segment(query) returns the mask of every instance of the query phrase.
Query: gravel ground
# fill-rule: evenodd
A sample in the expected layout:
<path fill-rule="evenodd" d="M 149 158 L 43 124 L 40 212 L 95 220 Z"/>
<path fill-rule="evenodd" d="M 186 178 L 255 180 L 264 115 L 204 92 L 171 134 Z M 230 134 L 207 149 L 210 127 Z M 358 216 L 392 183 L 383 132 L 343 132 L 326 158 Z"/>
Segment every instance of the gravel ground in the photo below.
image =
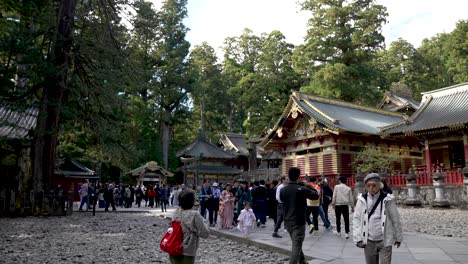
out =
<path fill-rule="evenodd" d="M 159 241 L 169 224 L 169 220 L 161 218 L 155 214 L 149 213 L 99 213 L 93 218 L 90 213 L 76 213 L 69 217 L 29 218 L 0 218 L 0 263 L 133 263 L 169 263 L 167 255 L 159 249 Z M 415 232 L 450 237 L 468 238 L 468 211 L 455 209 L 447 210 L 439 210 L 424 208 L 400 208 L 404 232 Z M 284 263 L 289 257 L 213 236 L 208 239 L 201 240 L 196 263 L 256 263 L 260 260 L 264 263 Z M 335 224 L 334 213 L 330 210 L 330 220 Z"/>
<path fill-rule="evenodd" d="M 161 251 L 159 247 L 160 240 L 169 225 L 169 220 L 160 217 L 150 213 L 99 213 L 93 218 L 90 213 L 76 213 L 69 217 L 30 218 L 0 219 L 0 259 L 0 263 L 128 263 L 170 263 L 167 254 Z M 212 236 L 208 239 L 201 239 L 196 263 L 257 263 L 259 259 L 266 263 L 284 263 L 288 258 L 283 255 L 263 250 L 228 240 Z"/>

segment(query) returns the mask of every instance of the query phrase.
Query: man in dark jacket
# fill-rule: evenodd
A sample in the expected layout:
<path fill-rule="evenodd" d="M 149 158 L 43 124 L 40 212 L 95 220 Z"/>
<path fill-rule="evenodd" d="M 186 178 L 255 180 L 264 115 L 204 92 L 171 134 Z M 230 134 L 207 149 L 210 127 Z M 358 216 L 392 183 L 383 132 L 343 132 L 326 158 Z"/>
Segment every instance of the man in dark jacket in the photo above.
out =
<path fill-rule="evenodd" d="M 300 169 L 296 167 L 293 167 L 288 170 L 289 184 L 281 189 L 280 196 L 283 206 L 284 223 L 292 241 L 292 250 L 289 263 L 294 264 L 301 263 L 299 264 L 307 263 L 302 250 L 302 246 L 305 236 L 306 212 L 307 203 L 306 199 L 317 200 L 319 197 L 317 191 L 310 186 L 306 186 L 300 182 Z"/>

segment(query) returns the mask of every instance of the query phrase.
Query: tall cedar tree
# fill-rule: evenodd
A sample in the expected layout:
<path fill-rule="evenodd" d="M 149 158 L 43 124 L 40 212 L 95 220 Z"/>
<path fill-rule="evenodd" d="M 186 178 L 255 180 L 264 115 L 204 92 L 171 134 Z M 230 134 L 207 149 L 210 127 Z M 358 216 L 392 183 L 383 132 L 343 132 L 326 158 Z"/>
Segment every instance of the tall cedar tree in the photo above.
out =
<path fill-rule="evenodd" d="M 303 91 L 329 97 L 339 98 L 348 101 L 363 101 L 376 99 L 378 87 L 374 82 L 378 73 L 372 63 L 377 51 L 383 48 L 384 38 L 381 32 L 382 26 L 386 21 L 387 14 L 384 6 L 376 4 L 374 0 L 307 0 L 302 3 L 302 8 L 312 12 L 312 16 L 309 20 L 307 33 L 304 45 L 299 46 L 295 52 L 295 64 L 301 74 L 310 79 L 308 86 L 303 87 Z"/>
<path fill-rule="evenodd" d="M 156 103 L 159 108 L 159 117 L 162 135 L 162 145 L 163 165 L 166 169 L 168 166 L 169 144 L 170 145 L 172 129 L 177 112 L 181 110 L 186 102 L 190 91 L 190 82 L 188 71 L 188 66 L 187 57 L 189 53 L 189 42 L 185 40 L 186 35 L 188 28 L 183 24 L 183 20 L 187 15 L 186 4 L 187 0 L 166 0 L 158 13 L 160 20 L 158 27 L 159 33 L 161 38 L 156 48 L 155 52 L 157 60 L 156 65 L 154 92 L 156 97 Z"/>

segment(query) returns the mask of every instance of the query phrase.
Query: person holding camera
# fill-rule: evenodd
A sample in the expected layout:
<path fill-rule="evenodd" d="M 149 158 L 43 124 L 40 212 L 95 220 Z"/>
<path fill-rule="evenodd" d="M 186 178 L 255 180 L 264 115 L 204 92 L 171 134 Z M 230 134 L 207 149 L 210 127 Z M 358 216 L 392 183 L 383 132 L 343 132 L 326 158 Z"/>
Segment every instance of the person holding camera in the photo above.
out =
<path fill-rule="evenodd" d="M 364 182 L 367 192 L 359 195 L 355 210 L 353 217 L 353 238 L 357 247 L 364 248 L 365 259 L 367 264 L 379 264 L 379 259 L 381 264 L 390 264 L 392 256 L 392 245 L 399 248 L 403 239 L 400 217 L 393 195 L 381 191 L 383 185 L 379 176 L 377 173 L 370 173 L 364 178 Z"/>

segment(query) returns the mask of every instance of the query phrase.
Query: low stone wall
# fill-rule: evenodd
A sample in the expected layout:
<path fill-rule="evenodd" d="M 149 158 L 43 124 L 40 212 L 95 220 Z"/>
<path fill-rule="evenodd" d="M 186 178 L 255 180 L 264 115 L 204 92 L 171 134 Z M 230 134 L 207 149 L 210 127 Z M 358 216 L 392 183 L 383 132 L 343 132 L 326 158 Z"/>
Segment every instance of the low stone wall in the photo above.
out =
<path fill-rule="evenodd" d="M 456 186 L 445 186 L 445 196 L 449 202 L 451 206 L 461 207 L 466 205 L 466 200 L 467 196 L 466 191 L 466 187 Z M 422 187 L 418 187 L 418 197 L 422 204 L 423 205 L 432 205 L 435 198 L 435 188 L 432 186 L 424 186 Z M 392 190 L 398 204 L 404 204 L 405 201 L 408 195 L 408 187 L 403 187 L 401 188 L 393 188 Z"/>

